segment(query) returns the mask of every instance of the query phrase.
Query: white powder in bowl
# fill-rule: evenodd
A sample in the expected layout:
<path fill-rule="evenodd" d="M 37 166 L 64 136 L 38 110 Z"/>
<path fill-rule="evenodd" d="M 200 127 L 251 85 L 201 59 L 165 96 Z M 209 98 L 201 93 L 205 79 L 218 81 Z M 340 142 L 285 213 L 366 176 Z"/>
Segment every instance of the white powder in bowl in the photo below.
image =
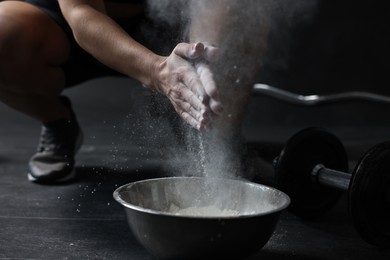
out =
<path fill-rule="evenodd" d="M 180 208 L 173 204 L 171 204 L 169 210 L 170 213 L 173 213 L 178 215 L 193 216 L 199 216 L 216 217 L 220 217 L 237 216 L 241 214 L 238 211 L 229 209 L 221 209 L 215 206 L 192 207 L 184 208 Z"/>

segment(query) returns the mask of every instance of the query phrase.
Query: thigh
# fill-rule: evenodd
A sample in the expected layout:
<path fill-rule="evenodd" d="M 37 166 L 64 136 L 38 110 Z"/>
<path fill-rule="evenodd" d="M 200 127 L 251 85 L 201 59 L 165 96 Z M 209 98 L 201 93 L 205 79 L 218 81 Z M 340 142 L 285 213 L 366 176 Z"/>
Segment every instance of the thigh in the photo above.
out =
<path fill-rule="evenodd" d="M 62 29 L 48 16 L 37 7 L 25 2 L 19 1 L 4 1 L 0 3 L 0 18 L 2 34 L 2 40 L 11 40 L 15 41 L 23 39 L 20 43 L 29 46 L 39 46 L 42 48 L 47 49 L 46 53 L 50 52 L 51 56 L 59 62 L 63 62 L 67 57 L 69 49 L 69 43 L 67 38 Z"/>
<path fill-rule="evenodd" d="M 20 1 L 4 1 L 0 3 L 0 50 L 1 54 L 0 69 L 0 77 L 4 86 L 20 86 L 28 84 L 33 85 L 33 83 L 45 85 L 45 84 L 39 80 L 44 80 L 45 69 L 50 69 L 61 66 L 68 58 L 70 51 L 70 44 L 63 30 L 47 15 L 38 8 L 30 4 Z M 36 80 L 36 82 L 27 82 L 30 80 Z"/>
<path fill-rule="evenodd" d="M 120 75 L 99 62 L 77 44 L 70 28 L 62 14 L 57 1 L 55 0 L 22 0 L 22 2 L 31 6 L 38 10 L 42 14 L 43 14 L 50 24 L 54 24 L 62 36 L 59 37 L 52 33 L 53 39 L 64 39 L 67 43 L 67 53 L 65 59 L 59 64 L 54 65 L 59 65 L 63 72 L 65 82 L 63 87 L 70 87 L 91 79 L 104 76 Z M 62 45 L 61 43 L 53 43 L 49 47 L 56 49 Z"/>

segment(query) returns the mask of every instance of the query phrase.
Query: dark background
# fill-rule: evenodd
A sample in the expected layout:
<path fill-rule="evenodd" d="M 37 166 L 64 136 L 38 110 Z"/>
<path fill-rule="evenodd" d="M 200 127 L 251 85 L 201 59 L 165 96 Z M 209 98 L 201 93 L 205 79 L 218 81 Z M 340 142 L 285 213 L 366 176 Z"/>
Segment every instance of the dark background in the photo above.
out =
<path fill-rule="evenodd" d="M 164 118 L 152 118 L 149 114 L 149 94 L 134 80 L 122 78 L 104 78 L 87 82 L 64 92 L 71 98 L 85 135 L 84 145 L 77 157 L 77 182 L 66 185 L 44 186 L 28 183 L 26 176 L 27 161 L 37 145 L 40 128 L 39 123 L 1 104 L 0 111 L 0 259 L 155 259 L 136 242 L 127 226 L 123 210 L 112 198 L 112 192 L 119 186 L 133 180 L 155 176 L 167 162 L 161 154 L 172 154 L 172 138 L 171 129 Z M 301 94 L 329 94 L 354 90 L 369 91 L 390 96 L 388 80 L 389 40 L 389 9 L 385 7 L 386 1 L 322 0 L 310 13 L 294 12 L 288 17 L 278 16 L 270 33 L 269 46 L 258 81 Z M 324 126 L 339 136 L 347 148 L 352 168 L 360 156 L 370 147 L 379 142 L 390 139 L 390 104 L 357 100 L 311 107 L 303 107 L 285 103 L 265 96 L 252 96 L 244 126 L 244 134 L 248 141 L 280 147 L 294 133 L 308 126 Z M 378 249 L 364 242 L 355 231 L 348 214 L 345 195 L 336 207 L 319 219 L 312 222 L 303 221 L 285 212 L 274 235 L 264 249 L 251 259 L 385 259 Z"/>

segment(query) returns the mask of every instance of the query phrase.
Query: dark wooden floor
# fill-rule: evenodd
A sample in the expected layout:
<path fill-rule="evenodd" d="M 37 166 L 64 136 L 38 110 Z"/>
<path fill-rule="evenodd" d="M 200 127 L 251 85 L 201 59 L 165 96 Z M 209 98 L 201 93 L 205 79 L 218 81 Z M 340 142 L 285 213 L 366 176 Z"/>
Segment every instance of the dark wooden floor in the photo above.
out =
<path fill-rule="evenodd" d="M 161 159 L 161 149 L 170 150 L 166 144 L 160 145 L 157 138 L 144 136 L 156 131 L 155 123 L 145 124 L 144 120 L 132 114 L 138 97 L 126 85 L 134 82 L 118 80 L 107 80 L 98 83 L 92 83 L 79 89 L 71 89 L 66 92 L 74 101 L 74 105 L 85 133 L 85 143 L 77 158 L 77 181 L 64 185 L 48 186 L 33 184 L 26 180 L 26 164 L 37 143 L 40 125 L 0 104 L 0 259 L 117 259 L 146 260 L 155 258 L 139 245 L 128 228 L 123 209 L 112 198 L 113 191 L 119 186 L 137 179 L 153 177 L 161 173 L 164 163 Z M 321 218 L 312 222 L 305 222 L 284 211 L 275 233 L 264 248 L 250 259 L 387 259 L 379 250 L 363 241 L 356 232 L 350 221 L 344 197 L 333 209 Z M 285 130 L 284 135 L 273 137 L 282 139 L 300 127 Z M 248 124 L 246 132 L 253 136 L 259 132 Z M 103 86 L 111 84 L 108 88 Z"/>

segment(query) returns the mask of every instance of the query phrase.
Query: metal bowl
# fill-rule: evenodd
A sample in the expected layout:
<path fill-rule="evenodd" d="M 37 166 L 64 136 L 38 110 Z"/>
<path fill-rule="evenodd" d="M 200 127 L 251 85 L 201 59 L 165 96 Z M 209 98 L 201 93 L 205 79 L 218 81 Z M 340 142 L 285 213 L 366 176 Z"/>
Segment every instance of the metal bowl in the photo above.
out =
<path fill-rule="evenodd" d="M 148 179 L 127 184 L 116 189 L 113 195 L 116 200 L 125 207 L 128 223 L 136 238 L 149 252 L 162 259 L 236 259 L 246 257 L 260 250 L 267 242 L 273 233 L 281 213 L 290 203 L 289 197 L 281 191 L 262 185 L 239 180 L 193 177 L 170 177 L 168 178 Z"/>

